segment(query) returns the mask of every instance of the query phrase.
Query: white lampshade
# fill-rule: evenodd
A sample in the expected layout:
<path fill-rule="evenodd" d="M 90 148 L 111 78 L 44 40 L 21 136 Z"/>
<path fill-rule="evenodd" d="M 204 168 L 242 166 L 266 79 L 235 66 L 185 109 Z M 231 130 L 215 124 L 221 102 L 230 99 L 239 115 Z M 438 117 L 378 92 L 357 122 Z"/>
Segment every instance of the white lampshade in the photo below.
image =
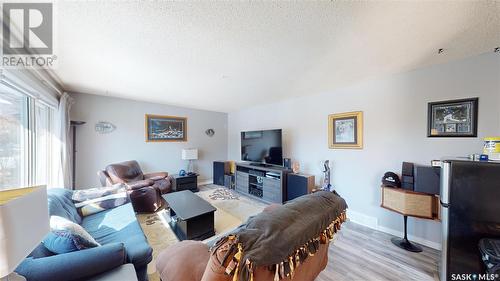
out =
<path fill-rule="evenodd" d="M 198 158 L 198 149 L 194 148 L 189 148 L 191 149 L 183 149 L 182 152 L 182 159 L 185 160 L 197 160 Z"/>
<path fill-rule="evenodd" d="M 45 186 L 33 187 L 0 191 L 0 278 L 9 275 L 30 253 L 42 240 L 50 230 L 49 223 L 47 194 Z"/>

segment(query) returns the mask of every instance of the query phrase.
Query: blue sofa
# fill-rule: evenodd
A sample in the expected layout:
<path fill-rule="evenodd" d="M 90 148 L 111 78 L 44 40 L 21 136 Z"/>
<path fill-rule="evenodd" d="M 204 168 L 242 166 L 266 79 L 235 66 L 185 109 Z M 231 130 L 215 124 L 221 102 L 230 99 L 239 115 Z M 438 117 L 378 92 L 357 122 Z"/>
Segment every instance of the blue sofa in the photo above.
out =
<path fill-rule="evenodd" d="M 79 224 L 103 246 L 62 254 L 53 254 L 41 244 L 15 269 L 17 273 L 26 277 L 28 281 L 49 280 L 53 281 L 84 280 L 88 278 L 117 267 L 125 263 L 133 263 L 139 281 L 147 281 L 147 265 L 152 259 L 152 249 L 147 242 L 130 203 L 85 217 L 80 217 L 71 199 L 72 191 L 64 189 L 48 189 L 49 214 L 63 217 Z"/>

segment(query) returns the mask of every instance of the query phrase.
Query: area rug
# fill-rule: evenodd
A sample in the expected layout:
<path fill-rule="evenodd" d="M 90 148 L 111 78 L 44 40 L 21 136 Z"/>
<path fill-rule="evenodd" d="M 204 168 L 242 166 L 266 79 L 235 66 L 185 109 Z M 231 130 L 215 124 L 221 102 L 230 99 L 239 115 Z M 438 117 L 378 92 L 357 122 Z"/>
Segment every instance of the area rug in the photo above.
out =
<path fill-rule="evenodd" d="M 215 200 L 233 200 L 231 199 L 239 200 L 239 197 L 237 193 L 236 192 L 226 188 L 218 188 L 214 190 L 213 190 L 211 194 L 209 196 L 210 199 Z"/>
<path fill-rule="evenodd" d="M 200 191 L 194 194 L 199 196 L 214 206 L 217 210 L 215 213 L 215 227 L 216 235 L 207 239 L 202 242 L 207 242 L 216 239 L 232 230 L 248 219 L 248 217 L 260 213 L 267 205 L 263 203 L 245 196 L 240 196 L 231 190 L 223 191 L 216 191 L 220 189 L 226 189 L 212 184 L 198 187 Z M 136 216 L 147 239 L 153 250 L 153 260 L 148 266 L 148 276 L 150 281 L 159 281 L 160 279 L 155 267 L 156 257 L 162 250 L 179 241 L 174 233 L 168 224 L 169 218 L 166 210 L 161 210 L 152 214 L 137 214 Z M 218 196 L 210 196 L 214 194 L 225 194 L 223 200 Z"/>

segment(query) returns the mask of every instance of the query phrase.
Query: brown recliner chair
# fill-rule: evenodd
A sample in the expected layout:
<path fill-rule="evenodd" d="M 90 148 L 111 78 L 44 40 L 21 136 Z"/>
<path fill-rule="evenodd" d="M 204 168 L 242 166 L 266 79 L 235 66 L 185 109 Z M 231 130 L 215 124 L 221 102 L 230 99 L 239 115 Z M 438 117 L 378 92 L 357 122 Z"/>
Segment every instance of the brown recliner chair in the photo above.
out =
<path fill-rule="evenodd" d="M 98 171 L 98 175 L 102 185 L 105 186 L 110 186 L 114 184 L 121 183 L 125 184 L 133 207 L 136 212 L 145 213 L 155 212 L 165 204 L 165 202 L 162 198 L 161 195 L 172 191 L 172 184 L 171 179 L 166 172 L 143 174 L 137 161 L 133 160 L 114 164 L 108 165 L 105 170 Z"/>
<path fill-rule="evenodd" d="M 111 186 L 118 183 L 124 183 L 131 188 L 138 188 L 151 186 L 160 190 L 161 194 L 171 193 L 172 189 L 172 179 L 169 177 L 167 172 L 160 172 L 144 174 L 141 169 L 137 161 L 133 160 L 108 165 L 104 170 L 98 171 L 98 175 L 102 186 Z"/>

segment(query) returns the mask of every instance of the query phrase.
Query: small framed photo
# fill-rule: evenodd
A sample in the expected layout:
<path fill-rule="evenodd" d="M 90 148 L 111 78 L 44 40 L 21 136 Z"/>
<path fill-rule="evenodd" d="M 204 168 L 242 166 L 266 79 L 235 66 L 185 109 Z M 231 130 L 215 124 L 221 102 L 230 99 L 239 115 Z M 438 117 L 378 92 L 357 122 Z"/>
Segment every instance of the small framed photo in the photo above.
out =
<path fill-rule="evenodd" d="M 428 104 L 428 137 L 477 137 L 478 109 L 478 98 L 468 98 L 470 99 L 450 100 L 448 101 L 432 102 Z"/>
<path fill-rule="evenodd" d="M 328 120 L 329 148 L 334 149 L 363 149 L 363 112 L 358 111 L 356 112 L 352 112 L 336 114 L 329 114 Z"/>
<path fill-rule="evenodd" d="M 187 118 L 183 117 L 169 116 L 156 115 L 146 114 L 145 117 L 146 142 L 180 142 L 187 141 Z"/>

